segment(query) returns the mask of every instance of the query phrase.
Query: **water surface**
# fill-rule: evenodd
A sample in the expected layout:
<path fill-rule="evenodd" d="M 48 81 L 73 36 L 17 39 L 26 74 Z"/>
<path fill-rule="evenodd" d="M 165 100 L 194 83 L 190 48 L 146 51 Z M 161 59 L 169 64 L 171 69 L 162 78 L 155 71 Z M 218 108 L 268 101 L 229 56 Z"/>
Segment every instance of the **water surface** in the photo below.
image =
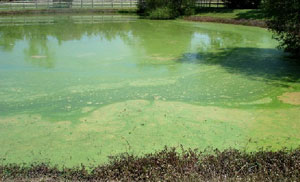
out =
<path fill-rule="evenodd" d="M 107 156 L 125 152 L 130 152 L 140 155 L 160 149 L 164 146 L 181 146 L 203 149 L 208 148 L 217 148 L 221 150 L 229 147 L 249 151 L 265 148 L 276 150 L 284 147 L 293 148 L 300 145 L 300 100 L 300 66 L 276 48 L 277 42 L 272 39 L 271 33 L 264 29 L 252 27 L 207 23 L 197 23 L 181 21 L 151 21 L 129 16 L 103 15 L 57 15 L 53 16 L 0 17 L 0 160 L 4 163 L 13 163 L 49 161 L 54 164 L 65 165 L 93 164 L 107 161 Z"/>

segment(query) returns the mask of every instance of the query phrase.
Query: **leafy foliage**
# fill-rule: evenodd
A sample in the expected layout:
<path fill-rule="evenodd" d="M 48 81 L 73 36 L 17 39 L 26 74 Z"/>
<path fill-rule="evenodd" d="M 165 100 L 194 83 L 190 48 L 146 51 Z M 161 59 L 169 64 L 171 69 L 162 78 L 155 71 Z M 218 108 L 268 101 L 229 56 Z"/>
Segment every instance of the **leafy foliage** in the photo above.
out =
<path fill-rule="evenodd" d="M 264 6 L 265 12 L 268 19 L 267 24 L 270 30 L 271 30 L 275 33 L 275 37 L 280 43 L 280 48 L 284 49 L 285 51 L 290 52 L 295 55 L 300 55 L 300 0 L 266 0 Z"/>
<path fill-rule="evenodd" d="M 259 6 L 261 2 L 261 0 L 221 0 L 226 4 L 224 5 L 228 8 L 239 9 L 257 9 Z"/>
<path fill-rule="evenodd" d="M 166 7 L 162 7 L 164 8 L 157 8 L 153 10 L 149 13 L 149 18 L 152 19 L 173 19 L 174 17 L 173 13 L 171 9 Z"/>
<path fill-rule="evenodd" d="M 166 19 L 175 18 L 182 15 L 190 15 L 194 13 L 195 5 L 195 0 L 139 0 L 138 5 L 138 12 L 147 15 L 152 14 L 152 18 L 154 16 L 158 17 L 154 19 L 158 19 L 160 17 L 162 17 L 162 19 L 165 19 L 165 17 L 170 17 Z M 164 16 L 160 16 L 163 15 L 165 15 Z"/>
<path fill-rule="evenodd" d="M 216 150 L 214 154 L 207 154 L 193 150 L 184 150 L 183 148 L 181 153 L 177 152 L 175 148 L 167 149 L 167 148 L 154 154 L 150 154 L 140 157 L 128 154 L 124 154 L 120 156 L 111 158 L 111 163 L 96 167 L 89 170 L 84 166 L 73 168 L 66 168 L 60 169 L 43 164 L 27 166 L 13 165 L 0 166 L 0 180 L 7 181 L 92 181 L 299 181 L 300 177 L 300 148 L 292 151 L 283 150 L 275 152 L 267 151 L 261 151 L 254 153 L 247 153 L 236 150 L 226 150 L 222 152 Z"/>

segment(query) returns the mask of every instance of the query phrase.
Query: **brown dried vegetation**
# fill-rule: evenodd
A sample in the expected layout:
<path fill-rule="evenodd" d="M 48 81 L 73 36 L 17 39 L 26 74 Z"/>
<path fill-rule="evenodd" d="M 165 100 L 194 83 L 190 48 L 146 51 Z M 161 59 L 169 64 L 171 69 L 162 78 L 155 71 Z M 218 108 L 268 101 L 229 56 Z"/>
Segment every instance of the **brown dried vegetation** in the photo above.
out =
<path fill-rule="evenodd" d="M 228 150 L 221 152 L 216 150 L 214 154 L 207 154 L 193 150 L 182 150 L 183 152 L 179 153 L 173 148 L 169 149 L 165 148 L 164 150 L 153 154 L 148 154 L 141 157 L 137 157 L 133 155 L 125 154 L 111 158 L 111 162 L 105 165 L 95 167 L 90 171 L 83 166 L 76 168 L 67 168 L 59 169 L 56 167 L 50 167 L 45 164 L 36 164 L 28 167 L 12 164 L 4 166 L 0 166 L 0 181 L 30 181 L 300 181 L 300 148 L 288 151 L 283 150 L 275 152 L 267 151 L 261 151 L 254 153 L 247 153 L 236 150 Z"/>

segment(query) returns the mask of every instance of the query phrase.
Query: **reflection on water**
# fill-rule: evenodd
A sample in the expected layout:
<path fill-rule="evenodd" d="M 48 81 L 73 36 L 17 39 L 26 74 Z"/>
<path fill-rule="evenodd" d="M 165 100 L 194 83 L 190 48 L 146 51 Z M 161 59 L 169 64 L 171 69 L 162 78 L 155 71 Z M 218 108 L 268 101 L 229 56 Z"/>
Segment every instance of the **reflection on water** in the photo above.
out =
<path fill-rule="evenodd" d="M 27 61 L 40 66 L 49 68 L 54 66 L 55 60 L 55 50 L 51 51 L 49 47 L 55 39 L 60 45 L 64 42 L 75 40 L 82 40 L 88 38 L 99 38 L 105 41 L 112 41 L 117 39 L 130 46 L 134 46 L 134 49 L 142 49 L 135 52 L 139 53 L 146 54 L 145 58 L 164 61 L 173 60 L 183 52 L 190 49 L 193 51 L 206 51 L 229 46 L 226 44 L 237 44 L 246 42 L 242 35 L 235 34 L 233 40 L 230 32 L 226 33 L 211 32 L 204 29 L 197 29 L 184 26 L 176 25 L 169 22 L 164 23 L 141 21 L 136 21 L 138 17 L 124 16 L 108 15 L 96 16 L 44 16 L 0 18 L 1 32 L 0 45 L 2 50 L 9 51 L 13 51 L 14 45 L 19 41 L 25 40 L 24 44 L 28 44 L 24 51 Z M 41 58 L 45 58 L 40 60 L 40 64 L 35 60 Z"/>
<path fill-rule="evenodd" d="M 96 35 L 103 36 L 106 40 L 110 40 L 117 36 L 126 36 L 129 30 L 119 30 L 114 28 L 113 23 L 135 21 L 137 17 L 126 16 L 106 15 L 95 16 L 89 15 L 91 16 L 48 16 L 16 17 L 4 17 L 0 18 L 1 35 L 0 44 L 1 49 L 7 51 L 12 51 L 16 42 L 25 39 L 28 46 L 24 51 L 25 60 L 35 65 L 47 68 L 54 67 L 55 62 L 55 50 L 49 49 L 49 45 L 54 37 L 60 45 L 63 41 L 74 40 L 80 40 L 84 36 L 92 36 Z M 84 23 L 84 26 L 80 25 Z"/>
<path fill-rule="evenodd" d="M 6 158 L 8 162 L 29 162 L 48 159 L 52 162 L 71 165 L 86 163 L 92 159 L 96 161 L 105 161 L 108 155 L 127 151 L 140 153 L 153 151 L 166 145 L 205 148 L 210 147 L 222 149 L 230 147 L 248 150 L 254 150 L 259 147 L 270 147 L 274 149 L 298 146 L 300 141 L 299 104 L 299 64 L 288 59 L 285 54 L 275 48 L 277 43 L 271 38 L 271 34 L 265 29 L 243 26 L 223 25 L 207 23 L 196 23 L 180 21 L 152 21 L 140 19 L 134 16 L 98 15 L 55 15 L 51 16 L 0 17 L 0 145 L 0 158 Z"/>
<path fill-rule="evenodd" d="M 137 16 L 132 16 L 110 15 L 106 15 L 102 14 L 104 15 L 84 15 L 62 16 L 56 16 L 58 15 L 51 16 L 47 15 L 43 16 L 11 16 L 13 17 L 8 16 L 0 17 L 0 26 L 18 26 L 37 25 L 41 25 L 39 26 L 67 22 L 75 24 L 93 24 L 109 22 L 109 23 L 116 22 L 128 22 L 137 20 Z"/>

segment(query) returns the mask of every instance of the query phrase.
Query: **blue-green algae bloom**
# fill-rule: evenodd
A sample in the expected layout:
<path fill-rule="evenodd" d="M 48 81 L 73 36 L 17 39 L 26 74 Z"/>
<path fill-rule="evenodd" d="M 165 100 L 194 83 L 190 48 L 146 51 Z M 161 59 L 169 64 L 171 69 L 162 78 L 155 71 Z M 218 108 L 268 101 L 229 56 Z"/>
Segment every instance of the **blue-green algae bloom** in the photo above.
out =
<path fill-rule="evenodd" d="M 131 16 L 86 14 L 78 15 L 8 16 L 0 16 L 0 162 L 4 164 L 11 163 L 23 163 L 48 162 L 62 166 L 93 165 L 107 162 L 109 156 L 125 152 L 141 155 L 159 150 L 166 146 L 205 149 L 223 149 L 232 148 L 250 152 L 262 149 L 278 150 L 284 148 L 294 148 L 300 146 L 300 64 L 276 48 L 279 43 L 272 39 L 272 34 L 265 29 L 254 27 L 208 23 L 187 22 L 182 20 L 153 21 Z"/>

